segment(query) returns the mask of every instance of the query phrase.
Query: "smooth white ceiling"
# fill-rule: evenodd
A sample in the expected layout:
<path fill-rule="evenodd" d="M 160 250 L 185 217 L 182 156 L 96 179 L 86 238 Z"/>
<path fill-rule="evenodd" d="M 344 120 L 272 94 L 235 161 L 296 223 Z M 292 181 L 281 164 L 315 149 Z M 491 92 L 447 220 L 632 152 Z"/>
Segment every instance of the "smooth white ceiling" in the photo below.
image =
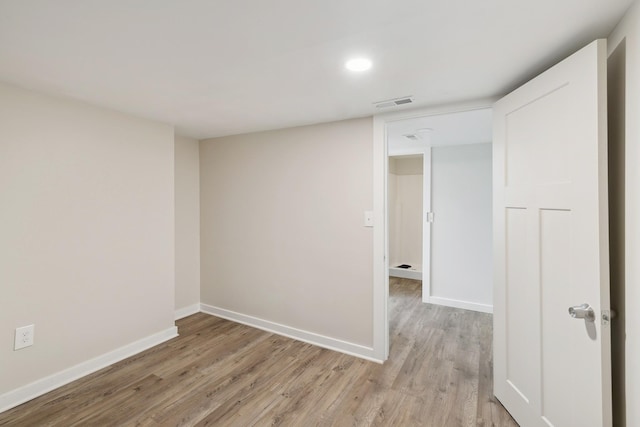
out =
<path fill-rule="evenodd" d="M 460 145 L 492 142 L 492 108 L 483 108 L 453 113 L 430 115 L 388 123 L 386 127 L 389 155 L 397 155 L 429 147 Z M 418 133 L 419 140 L 409 140 L 405 135 Z M 418 132 L 422 129 L 431 129 L 426 132 Z"/>
<path fill-rule="evenodd" d="M 175 125 L 179 133 L 201 138 L 337 120 L 374 114 L 373 102 L 412 94 L 418 107 L 503 95 L 591 40 L 607 36 L 633 0 L 332 0 L 312 1 L 290 0 L 55 0 L 0 0 L 0 80 L 45 92 L 67 96 Z M 367 73 L 355 76 L 344 69 L 344 61 L 355 55 L 369 55 L 374 67 Z"/>

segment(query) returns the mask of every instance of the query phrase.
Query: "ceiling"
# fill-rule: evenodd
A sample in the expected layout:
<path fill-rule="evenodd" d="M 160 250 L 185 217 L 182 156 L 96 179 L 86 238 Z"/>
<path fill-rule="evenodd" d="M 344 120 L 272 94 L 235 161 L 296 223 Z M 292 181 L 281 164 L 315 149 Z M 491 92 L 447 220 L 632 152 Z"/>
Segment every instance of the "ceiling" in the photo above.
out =
<path fill-rule="evenodd" d="M 430 115 L 397 121 L 388 123 L 386 127 L 389 155 L 402 155 L 431 147 L 486 143 L 492 142 L 492 108 L 482 108 L 452 113 Z M 411 140 L 407 136 L 415 136 Z"/>
<path fill-rule="evenodd" d="M 0 81 L 79 100 L 175 125 L 178 133 L 203 138 L 338 120 L 376 114 L 373 102 L 412 94 L 416 106 L 430 106 L 503 95 L 595 38 L 607 36 L 633 0 L 333 0 L 311 1 L 289 0 L 19 0 L 0 0 Z M 366 55 L 374 62 L 371 71 L 356 75 L 344 69 L 344 61 L 356 55 Z"/>

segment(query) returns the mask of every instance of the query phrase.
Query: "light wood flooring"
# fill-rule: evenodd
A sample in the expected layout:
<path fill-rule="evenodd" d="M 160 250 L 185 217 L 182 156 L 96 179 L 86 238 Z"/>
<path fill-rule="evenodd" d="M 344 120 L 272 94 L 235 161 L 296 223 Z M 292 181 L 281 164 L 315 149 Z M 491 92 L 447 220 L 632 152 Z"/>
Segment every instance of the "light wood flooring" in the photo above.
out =
<path fill-rule="evenodd" d="M 391 278 L 390 323 L 391 339 L 390 358 L 382 365 L 324 349 L 203 314 L 197 314 L 178 321 L 179 337 L 60 388 L 0 415 L 0 426 L 169 426 L 186 425 L 209 426 L 330 426 L 518 426 L 492 395 L 491 315 L 425 304 L 420 302 L 420 281 Z"/>

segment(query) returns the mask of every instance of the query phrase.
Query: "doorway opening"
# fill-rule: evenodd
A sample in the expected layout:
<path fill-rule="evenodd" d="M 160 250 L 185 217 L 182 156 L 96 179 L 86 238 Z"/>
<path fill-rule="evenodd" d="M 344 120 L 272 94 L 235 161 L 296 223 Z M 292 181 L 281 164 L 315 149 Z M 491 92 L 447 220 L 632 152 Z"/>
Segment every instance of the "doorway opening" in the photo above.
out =
<path fill-rule="evenodd" d="M 389 341 L 389 321 L 388 307 L 390 274 L 398 276 L 398 266 L 404 264 L 410 265 L 409 272 L 415 266 L 415 271 L 420 273 L 422 281 L 422 301 L 479 311 L 490 312 L 491 294 L 475 307 L 458 303 L 465 300 L 454 295 L 434 295 L 433 273 L 433 221 L 438 221 L 438 214 L 432 206 L 433 149 L 444 151 L 449 147 L 483 143 L 489 147 L 487 162 L 488 179 L 486 203 L 489 208 L 486 218 L 489 223 L 488 241 L 490 241 L 490 208 L 491 204 L 490 189 L 491 159 L 490 146 L 492 138 L 491 102 L 484 101 L 473 105 L 451 107 L 444 110 L 428 110 L 391 113 L 374 117 L 374 183 L 376 188 L 384 188 L 384 193 L 374 192 L 374 354 L 382 360 L 388 359 Z M 423 165 L 422 210 L 420 214 L 421 229 L 415 226 L 413 236 L 417 233 L 422 235 L 422 262 L 415 261 L 415 253 L 411 262 L 405 260 L 402 251 L 396 252 L 403 237 L 396 232 L 407 225 L 397 222 L 398 216 L 404 215 L 405 201 L 399 209 L 395 202 L 398 196 L 398 160 L 421 158 Z M 465 272 L 464 259 L 449 260 L 449 266 L 455 270 Z M 474 217 L 473 209 L 466 209 L 466 217 Z M 490 242 L 483 252 L 491 254 Z M 472 181 L 461 188 L 474 187 Z M 413 200 L 412 205 L 420 205 L 419 201 Z M 390 197 L 395 200 L 391 207 Z M 490 286 L 490 271 L 487 282 Z"/>
<path fill-rule="evenodd" d="M 385 266 L 388 276 L 418 280 L 422 282 L 420 289 L 423 303 L 428 300 L 431 274 L 431 228 L 429 222 L 432 216 L 431 209 L 431 134 L 433 130 L 419 119 L 399 120 L 387 127 L 387 181 L 385 205 L 387 234 L 387 262 Z"/>
<path fill-rule="evenodd" d="M 424 154 L 401 156 L 389 156 L 388 171 L 388 199 L 389 249 L 389 276 L 423 281 L 423 272 L 427 272 L 424 276 L 428 278 L 428 265 L 423 259 L 424 243 L 428 243 L 429 239 L 423 239 L 424 228 L 423 221 L 426 201 L 428 204 L 428 197 L 424 197 L 424 192 L 429 186 L 424 184 L 425 176 L 429 176 L 429 170 L 425 170 Z"/>

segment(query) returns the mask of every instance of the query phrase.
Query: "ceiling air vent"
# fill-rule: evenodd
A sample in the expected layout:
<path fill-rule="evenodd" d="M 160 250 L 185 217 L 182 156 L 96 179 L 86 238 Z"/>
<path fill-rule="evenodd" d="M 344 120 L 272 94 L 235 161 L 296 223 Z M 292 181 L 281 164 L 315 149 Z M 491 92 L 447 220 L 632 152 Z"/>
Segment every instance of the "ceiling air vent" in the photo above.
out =
<path fill-rule="evenodd" d="M 372 103 L 374 104 L 376 108 L 385 108 L 398 106 L 413 103 L 413 97 L 411 96 L 408 96 L 404 97 L 398 98 L 376 102 Z"/>

